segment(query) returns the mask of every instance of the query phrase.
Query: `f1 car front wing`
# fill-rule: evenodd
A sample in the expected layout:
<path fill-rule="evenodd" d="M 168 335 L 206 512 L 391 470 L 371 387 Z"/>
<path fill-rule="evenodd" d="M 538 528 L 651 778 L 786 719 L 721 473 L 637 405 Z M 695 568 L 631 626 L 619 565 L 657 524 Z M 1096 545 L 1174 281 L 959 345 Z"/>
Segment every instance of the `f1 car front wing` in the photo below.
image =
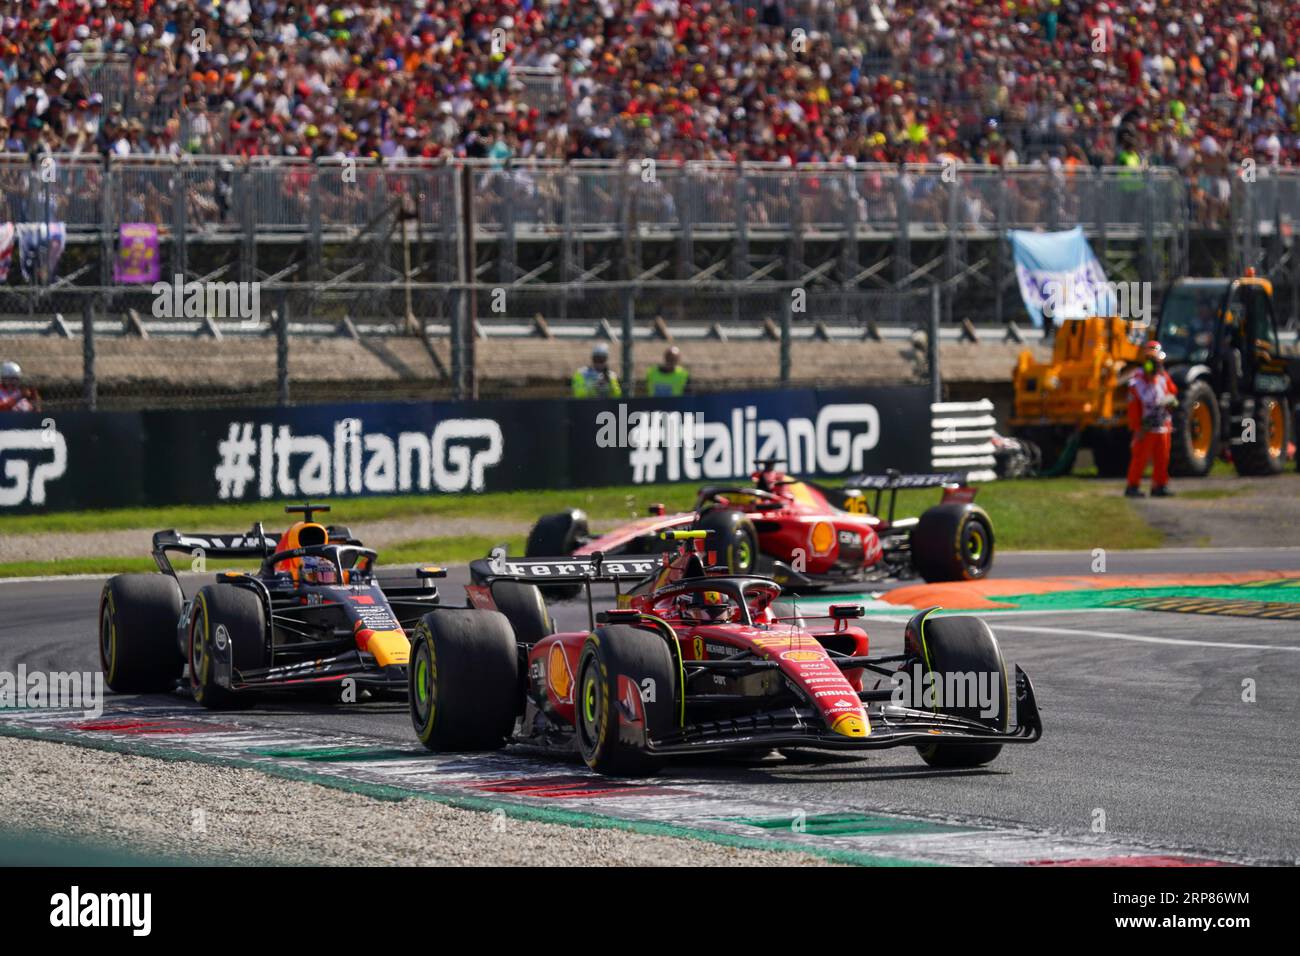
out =
<path fill-rule="evenodd" d="M 870 713 L 872 729 L 866 737 L 847 737 L 829 730 L 813 708 L 792 707 L 735 718 L 694 724 L 647 741 L 647 752 L 666 756 L 754 747 L 798 747 L 839 750 L 866 750 L 937 742 L 960 744 L 1001 744 L 1034 743 L 1042 737 L 1041 719 L 1030 679 L 1019 666 L 1015 666 L 1016 725 L 1003 732 L 975 720 L 888 704 Z"/>

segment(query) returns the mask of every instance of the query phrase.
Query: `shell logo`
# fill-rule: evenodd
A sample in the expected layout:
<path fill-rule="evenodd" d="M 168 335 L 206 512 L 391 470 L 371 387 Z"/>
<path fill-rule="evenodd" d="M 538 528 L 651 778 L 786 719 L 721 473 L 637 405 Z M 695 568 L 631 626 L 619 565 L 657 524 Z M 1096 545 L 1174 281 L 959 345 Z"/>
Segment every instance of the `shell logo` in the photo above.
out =
<path fill-rule="evenodd" d="M 802 650 L 793 650 L 784 652 L 780 655 L 782 660 L 794 662 L 811 662 L 823 660 L 825 655 L 816 651 Z"/>
<path fill-rule="evenodd" d="M 810 535 L 810 545 L 814 554 L 819 556 L 828 554 L 833 550 L 835 543 L 835 531 L 833 525 L 824 521 L 815 523 Z"/>
<path fill-rule="evenodd" d="M 557 700 L 566 703 L 572 702 L 572 693 L 574 681 L 565 651 L 558 642 L 551 646 L 548 656 L 547 665 L 547 679 L 551 689 Z"/>
<path fill-rule="evenodd" d="M 855 713 L 843 713 L 833 720 L 831 726 L 832 731 L 847 737 L 864 737 L 868 735 L 869 731 L 868 725 L 863 717 Z"/>

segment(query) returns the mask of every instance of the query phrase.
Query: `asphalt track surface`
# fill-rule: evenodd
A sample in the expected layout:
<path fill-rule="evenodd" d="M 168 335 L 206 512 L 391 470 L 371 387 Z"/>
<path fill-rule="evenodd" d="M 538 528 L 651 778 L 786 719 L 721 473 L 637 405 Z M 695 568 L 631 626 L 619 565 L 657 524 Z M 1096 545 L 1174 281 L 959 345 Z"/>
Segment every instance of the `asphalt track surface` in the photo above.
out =
<path fill-rule="evenodd" d="M 1007 613 L 989 616 L 1009 663 L 1019 663 L 1033 678 L 1046 729 L 1038 745 L 1006 748 L 994 765 L 978 771 L 938 771 L 925 767 L 909 747 L 816 765 L 789 762 L 777 757 L 750 763 L 693 763 L 672 768 L 674 777 L 745 784 L 794 807 L 829 802 L 866 812 L 907 812 L 1042 828 L 1066 834 L 1087 834 L 1102 811 L 1111 838 L 1266 862 L 1300 862 L 1300 779 L 1295 758 L 1300 720 L 1300 623 L 1107 609 L 1094 612 Z M 0 581 L 0 670 L 97 670 L 95 636 L 100 580 Z M 414 742 L 405 703 L 375 702 L 330 707 L 282 698 L 264 701 L 240 718 L 268 727 L 316 729 L 365 735 L 378 742 L 407 746 Z M 1113 551 L 1106 556 L 1109 573 L 1300 570 L 1300 549 Z M 997 576 L 1024 577 L 1088 573 L 1094 558 L 1086 552 L 1000 554 Z M 875 653 L 899 652 L 905 611 L 895 617 L 865 621 Z M 585 627 L 585 603 L 570 602 L 554 606 L 560 627 Z M 446 603 L 462 603 L 466 571 L 457 567 L 440 586 Z M 1256 702 L 1243 702 L 1243 681 L 1255 681 Z M 201 577 L 186 576 L 187 594 Z"/>

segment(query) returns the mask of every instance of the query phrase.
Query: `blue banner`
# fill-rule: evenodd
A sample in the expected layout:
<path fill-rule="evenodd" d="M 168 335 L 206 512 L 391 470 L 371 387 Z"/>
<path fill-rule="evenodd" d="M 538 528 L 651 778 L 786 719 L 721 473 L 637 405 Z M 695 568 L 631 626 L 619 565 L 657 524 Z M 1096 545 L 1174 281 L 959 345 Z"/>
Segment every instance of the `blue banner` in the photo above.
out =
<path fill-rule="evenodd" d="M 1042 328 L 1045 316 L 1056 324 L 1068 318 L 1115 314 L 1115 295 L 1098 260 L 1093 253 L 1080 226 L 1068 231 L 1048 233 L 1010 230 L 1016 272 L 1023 301 L 1034 325 Z"/>

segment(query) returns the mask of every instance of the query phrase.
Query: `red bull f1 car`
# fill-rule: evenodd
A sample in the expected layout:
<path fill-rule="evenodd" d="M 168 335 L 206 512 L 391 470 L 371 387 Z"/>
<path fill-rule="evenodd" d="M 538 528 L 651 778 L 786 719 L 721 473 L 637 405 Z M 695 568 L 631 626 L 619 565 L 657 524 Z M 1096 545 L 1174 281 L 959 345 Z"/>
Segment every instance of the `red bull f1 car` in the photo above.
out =
<path fill-rule="evenodd" d="M 867 633 L 853 622 L 864 614 L 861 605 L 831 605 L 827 626 L 807 626 L 790 605 L 776 602 L 782 587 L 769 577 L 731 574 L 698 548 L 705 531 L 665 532 L 668 540 L 693 539 L 675 555 L 623 558 L 602 556 L 472 562 L 471 610 L 425 616 L 412 636 L 409 706 L 416 735 L 431 751 L 494 750 L 508 743 L 578 751 L 589 767 L 602 773 L 636 775 L 653 773 L 668 757 L 724 751 L 856 751 L 913 745 L 927 763 L 940 767 L 975 767 L 995 759 L 1004 744 L 1035 742 L 1042 730 L 1032 684 L 1018 666 L 1010 680 L 995 635 L 981 618 L 917 614 L 907 626 L 904 653 L 872 656 Z M 574 584 L 587 588 L 589 627 L 563 632 L 549 627 L 537 582 Z M 614 583 L 618 606 L 599 614 L 591 612 L 591 584 Z M 503 584 L 514 599 L 525 589 L 533 594 L 527 616 L 520 601 L 501 608 L 495 600 Z M 900 694 L 905 679 L 929 693 Z M 515 631 L 547 632 L 533 640 L 516 639 Z M 983 696 L 945 690 L 983 687 Z M 513 630 L 507 619 L 525 622 Z"/>
<path fill-rule="evenodd" d="M 375 552 L 362 546 L 345 526 L 324 526 L 312 520 L 328 506 L 306 504 L 285 509 L 302 517 L 280 535 L 266 533 L 259 522 L 250 532 L 233 534 L 158 532 L 153 537 L 153 556 L 161 573 L 122 574 L 109 579 L 102 592 L 99 616 L 99 652 L 108 687 L 120 693 L 160 693 L 172 691 L 185 679 L 195 700 L 210 708 L 228 707 L 258 691 L 318 689 L 338 697 L 346 680 L 354 690 L 406 694 L 410 631 L 423 616 L 439 608 L 439 592 L 430 579 L 446 576 L 443 568 L 419 568 L 412 586 L 379 585 L 375 576 Z M 255 559 L 261 563 L 257 572 L 224 571 L 187 598 L 168 554 L 177 552 L 192 554 L 196 567 L 211 559 Z"/>
<path fill-rule="evenodd" d="M 692 511 L 666 515 L 662 506 L 652 506 L 650 515 L 598 536 L 589 535 L 586 514 L 577 509 L 544 516 L 534 526 L 527 541 L 526 556 L 603 554 L 607 556 L 655 554 L 662 550 L 661 532 L 695 528 L 713 532 L 722 561 L 735 574 L 760 573 L 793 590 L 919 576 L 929 582 L 977 579 L 989 573 L 994 557 L 994 534 L 989 516 L 973 502 L 975 492 L 959 474 L 905 475 L 892 471 L 880 476 L 856 476 L 837 488 L 783 474 L 775 461 L 760 462 L 749 486 L 706 486 L 700 489 Z M 942 487 L 942 501 L 918 517 L 895 517 L 897 493 L 900 489 Z M 552 596 L 571 596 L 577 592 L 572 586 L 547 589 Z"/>

